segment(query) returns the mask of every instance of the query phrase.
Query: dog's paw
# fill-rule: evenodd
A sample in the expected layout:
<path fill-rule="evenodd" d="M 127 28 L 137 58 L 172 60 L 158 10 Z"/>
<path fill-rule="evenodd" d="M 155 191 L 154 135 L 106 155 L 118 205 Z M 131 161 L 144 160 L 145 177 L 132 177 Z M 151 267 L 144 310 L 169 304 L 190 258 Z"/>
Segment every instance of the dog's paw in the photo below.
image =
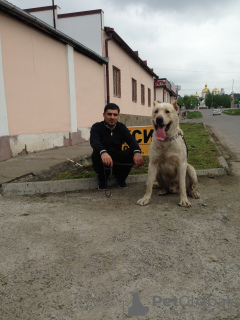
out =
<path fill-rule="evenodd" d="M 191 207 L 191 203 L 189 202 L 187 198 L 185 199 L 181 199 L 179 203 L 179 206 L 187 207 Z"/>
<path fill-rule="evenodd" d="M 142 197 L 144 198 L 139 199 L 137 202 L 138 205 L 143 206 L 147 205 L 149 203 L 150 199 L 146 197 Z"/>
<path fill-rule="evenodd" d="M 199 199 L 200 198 L 200 194 L 196 191 L 195 190 L 191 190 L 189 193 L 189 197 L 190 196 L 195 199 Z"/>

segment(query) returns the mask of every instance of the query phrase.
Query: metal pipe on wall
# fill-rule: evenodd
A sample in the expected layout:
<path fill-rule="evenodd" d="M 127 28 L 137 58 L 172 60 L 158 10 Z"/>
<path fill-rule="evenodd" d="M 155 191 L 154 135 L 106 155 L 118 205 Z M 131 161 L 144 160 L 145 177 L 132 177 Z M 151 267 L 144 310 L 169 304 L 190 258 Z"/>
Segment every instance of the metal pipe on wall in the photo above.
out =
<path fill-rule="evenodd" d="M 53 24 L 55 29 L 56 29 L 56 25 L 55 14 L 55 9 L 54 0 L 52 0 L 53 12 Z"/>
<path fill-rule="evenodd" d="M 110 102 L 110 96 L 109 79 L 109 63 L 107 63 L 106 66 L 106 82 L 107 98 L 107 104 L 111 103 Z M 107 59 L 108 57 L 108 40 L 109 42 L 112 38 L 112 35 L 110 35 L 108 39 L 107 37 L 105 40 L 105 53 Z"/>

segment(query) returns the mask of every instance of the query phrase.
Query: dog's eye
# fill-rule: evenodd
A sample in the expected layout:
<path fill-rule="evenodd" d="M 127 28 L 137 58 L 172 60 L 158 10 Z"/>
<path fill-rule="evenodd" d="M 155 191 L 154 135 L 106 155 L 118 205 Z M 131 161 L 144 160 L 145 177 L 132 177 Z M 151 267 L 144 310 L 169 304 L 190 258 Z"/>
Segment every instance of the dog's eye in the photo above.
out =
<path fill-rule="evenodd" d="M 165 111 L 166 113 L 170 113 L 170 111 L 168 110 Z"/>
<path fill-rule="evenodd" d="M 157 108 L 154 112 L 154 113 L 158 113 L 158 109 Z"/>

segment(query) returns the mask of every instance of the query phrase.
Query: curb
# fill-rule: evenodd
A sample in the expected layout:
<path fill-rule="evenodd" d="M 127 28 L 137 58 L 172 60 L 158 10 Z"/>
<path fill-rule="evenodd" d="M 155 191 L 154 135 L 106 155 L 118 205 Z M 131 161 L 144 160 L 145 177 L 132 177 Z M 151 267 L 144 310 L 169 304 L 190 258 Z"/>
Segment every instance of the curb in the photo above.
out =
<path fill-rule="evenodd" d="M 97 189 L 97 178 L 87 178 L 85 179 L 68 180 L 52 181 L 24 182 L 14 183 L 7 183 L 2 185 L 2 195 L 6 197 L 28 195 L 32 195 L 53 193 L 72 192 L 83 190 Z M 221 168 L 200 170 L 196 170 L 198 176 L 204 176 L 211 175 L 216 176 L 223 175 L 227 174 L 228 167 L 224 167 L 226 168 Z M 126 181 L 129 184 L 146 182 L 148 174 L 143 174 L 139 175 L 129 175 Z M 117 180 L 113 178 L 110 182 L 109 186 L 115 185 Z"/>

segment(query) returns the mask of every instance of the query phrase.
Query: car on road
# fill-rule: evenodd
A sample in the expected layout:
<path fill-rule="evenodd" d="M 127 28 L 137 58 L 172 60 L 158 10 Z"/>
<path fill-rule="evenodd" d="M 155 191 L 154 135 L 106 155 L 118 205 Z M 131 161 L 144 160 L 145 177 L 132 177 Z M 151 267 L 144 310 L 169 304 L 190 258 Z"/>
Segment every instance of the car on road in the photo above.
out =
<path fill-rule="evenodd" d="M 221 110 L 219 109 L 214 109 L 213 111 L 213 115 L 221 115 Z"/>

